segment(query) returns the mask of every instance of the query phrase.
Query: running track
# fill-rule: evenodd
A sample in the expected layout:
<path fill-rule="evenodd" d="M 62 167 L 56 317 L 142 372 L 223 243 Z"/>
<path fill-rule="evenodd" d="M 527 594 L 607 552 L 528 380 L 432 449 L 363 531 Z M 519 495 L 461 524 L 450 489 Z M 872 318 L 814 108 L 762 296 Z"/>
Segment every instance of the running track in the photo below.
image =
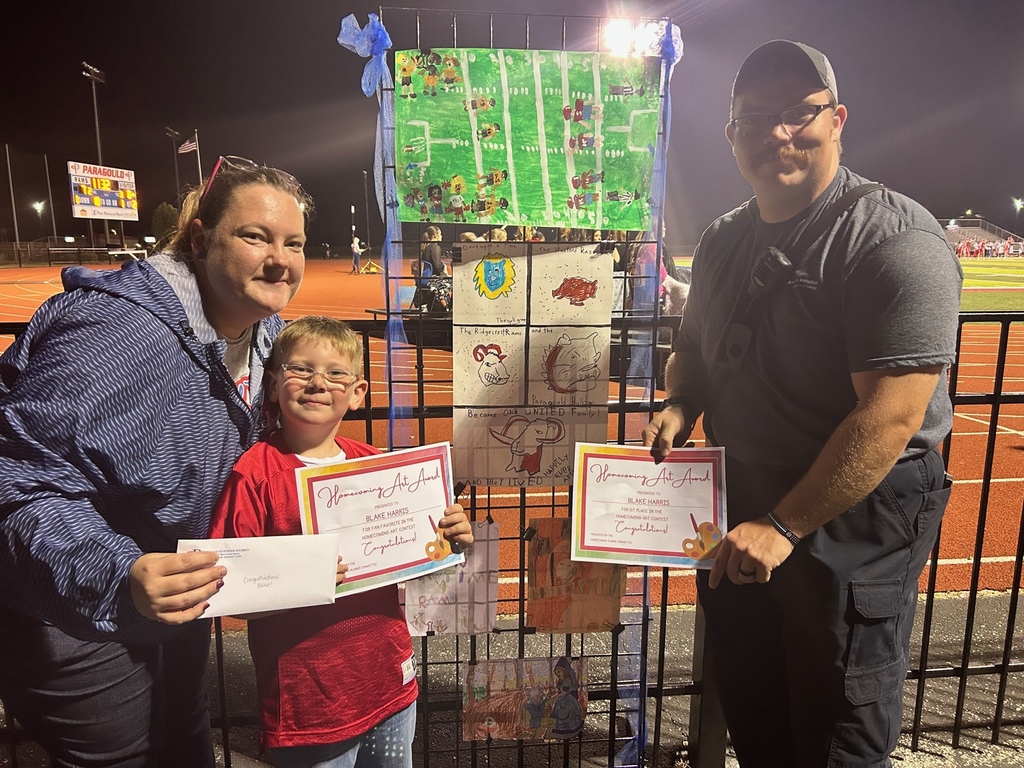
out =
<path fill-rule="evenodd" d="M 951 454 L 951 472 L 957 480 L 943 526 L 937 582 L 939 591 L 959 591 L 968 589 L 979 511 L 985 447 L 990 422 L 987 406 L 961 406 L 956 410 Z M 1024 487 L 1024 406 L 1016 405 L 1001 408 L 986 526 L 980 588 L 1005 590 L 1011 582 Z M 379 275 L 349 275 L 349 261 L 309 261 L 302 289 L 284 315 L 288 320 L 306 314 L 323 314 L 349 319 L 368 319 L 365 308 L 384 306 Z M 61 291 L 58 266 L 0 270 L 0 322 L 25 322 L 44 300 Z M 479 488 L 478 505 L 490 505 L 492 517 L 499 523 L 503 537 L 501 552 L 502 568 L 511 570 L 502 579 L 501 600 L 515 600 L 519 584 L 519 543 L 514 534 L 520 527 L 519 490 Z M 965 329 L 960 358 L 959 392 L 991 392 L 999 330 L 996 326 L 976 326 Z M 429 404 L 451 404 L 452 363 L 449 351 L 425 350 L 425 387 Z M 1012 329 L 1003 391 L 1024 392 L 1024 326 Z M 527 491 L 528 516 L 566 515 L 567 488 Z M 670 602 L 692 602 L 694 592 L 692 571 L 681 570 L 670 575 Z M 371 388 L 378 394 L 387 391 L 383 375 L 384 348 L 381 341 L 371 340 Z M 451 439 L 450 419 L 428 420 L 428 442 Z M 626 434 L 637 436 L 646 420 L 631 414 Z M 633 569 L 630 592 L 638 588 L 639 569 Z M 352 436 L 362 437 L 362 424 L 351 423 Z M 655 601 L 661 586 L 657 577 L 652 585 Z M 6 348 L 11 338 L 0 337 L 0 349 Z M 514 606 L 498 606 L 501 612 L 515 612 Z M 411 371 L 397 370 L 396 376 L 412 375 Z M 614 439 L 614 427 L 609 427 L 609 439 Z M 376 395 L 376 404 L 381 404 L 381 394 Z"/>

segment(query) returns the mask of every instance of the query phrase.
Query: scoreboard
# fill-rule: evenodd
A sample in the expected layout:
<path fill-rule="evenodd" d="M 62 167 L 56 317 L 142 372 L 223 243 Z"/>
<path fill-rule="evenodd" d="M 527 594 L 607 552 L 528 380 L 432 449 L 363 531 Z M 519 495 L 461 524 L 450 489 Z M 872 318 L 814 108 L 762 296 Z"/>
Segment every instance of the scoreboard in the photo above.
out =
<path fill-rule="evenodd" d="M 139 221 L 138 202 L 134 172 L 128 170 L 68 161 L 68 170 L 73 214 L 74 218 Z"/>

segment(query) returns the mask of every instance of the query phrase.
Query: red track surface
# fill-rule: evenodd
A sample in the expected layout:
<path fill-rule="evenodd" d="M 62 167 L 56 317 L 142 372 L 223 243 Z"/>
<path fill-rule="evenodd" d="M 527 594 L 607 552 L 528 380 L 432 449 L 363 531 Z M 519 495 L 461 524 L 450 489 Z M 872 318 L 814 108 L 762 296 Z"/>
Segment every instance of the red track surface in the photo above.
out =
<path fill-rule="evenodd" d="M 957 481 L 944 522 L 937 579 L 939 591 L 957 591 L 969 588 L 979 514 L 984 461 L 990 414 L 985 406 L 962 406 L 956 411 L 950 469 Z M 982 589 L 1006 589 L 1011 580 L 1024 492 L 1024 406 L 1005 406 L 1000 410 L 979 582 Z M 309 261 L 302 288 L 283 316 L 289 319 L 308 314 L 322 314 L 349 319 L 368 319 L 367 308 L 384 306 L 380 275 L 351 275 L 348 260 Z M 0 322 L 25 321 L 46 298 L 61 290 L 58 267 L 0 270 Z M 518 490 L 478 488 L 476 497 L 480 516 L 490 500 L 491 513 L 506 538 L 501 549 L 502 580 L 501 599 L 515 600 L 519 585 L 519 543 L 516 536 L 521 526 Z M 997 326 L 976 326 L 966 328 L 960 358 L 959 392 L 992 392 L 998 334 Z M 429 404 L 451 405 L 451 353 L 425 349 L 425 387 Z M 567 488 L 527 491 L 528 516 L 566 515 Z M 1024 387 L 1024 328 L 1012 332 L 1003 391 L 1021 392 Z M 383 341 L 371 341 L 371 389 L 379 406 L 386 391 Z M 693 573 L 681 570 L 669 579 L 670 602 L 677 603 L 693 601 Z M 447 418 L 427 421 L 427 443 L 451 439 L 451 422 Z M 626 434 L 636 438 L 646 421 L 641 416 L 630 416 Z M 344 426 L 354 437 L 363 437 L 361 422 Z M 375 443 L 385 445 L 384 425 L 375 431 Z M 656 603 L 662 586 L 657 578 L 651 588 Z M 515 612 L 515 604 L 500 605 L 501 612 Z M 630 579 L 630 591 L 639 590 L 639 581 Z M 615 440 L 615 427 L 609 426 L 609 440 Z M 11 340 L 0 338 L 0 350 Z"/>

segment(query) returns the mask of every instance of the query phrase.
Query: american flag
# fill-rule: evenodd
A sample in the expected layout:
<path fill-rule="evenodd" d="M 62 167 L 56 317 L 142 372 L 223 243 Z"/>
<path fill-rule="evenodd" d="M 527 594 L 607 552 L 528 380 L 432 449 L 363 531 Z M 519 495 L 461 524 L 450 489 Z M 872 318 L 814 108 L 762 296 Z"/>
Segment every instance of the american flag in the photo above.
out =
<path fill-rule="evenodd" d="M 197 150 L 198 144 L 195 138 L 193 138 L 185 142 L 179 146 L 177 152 L 180 154 L 185 154 Z"/>

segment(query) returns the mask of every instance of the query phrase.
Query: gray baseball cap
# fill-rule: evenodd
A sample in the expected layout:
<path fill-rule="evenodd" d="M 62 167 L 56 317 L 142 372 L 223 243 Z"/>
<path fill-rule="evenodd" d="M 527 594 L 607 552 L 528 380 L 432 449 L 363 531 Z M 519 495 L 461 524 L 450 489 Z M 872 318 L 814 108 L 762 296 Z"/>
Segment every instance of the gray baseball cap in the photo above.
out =
<path fill-rule="evenodd" d="M 837 86 L 833 69 L 826 56 L 819 51 L 803 43 L 779 39 L 764 43 L 748 55 L 737 72 L 732 89 L 733 102 L 737 92 L 752 82 L 784 74 L 796 73 L 807 78 L 810 83 L 819 84 L 830 91 L 834 102 L 838 103 Z"/>

